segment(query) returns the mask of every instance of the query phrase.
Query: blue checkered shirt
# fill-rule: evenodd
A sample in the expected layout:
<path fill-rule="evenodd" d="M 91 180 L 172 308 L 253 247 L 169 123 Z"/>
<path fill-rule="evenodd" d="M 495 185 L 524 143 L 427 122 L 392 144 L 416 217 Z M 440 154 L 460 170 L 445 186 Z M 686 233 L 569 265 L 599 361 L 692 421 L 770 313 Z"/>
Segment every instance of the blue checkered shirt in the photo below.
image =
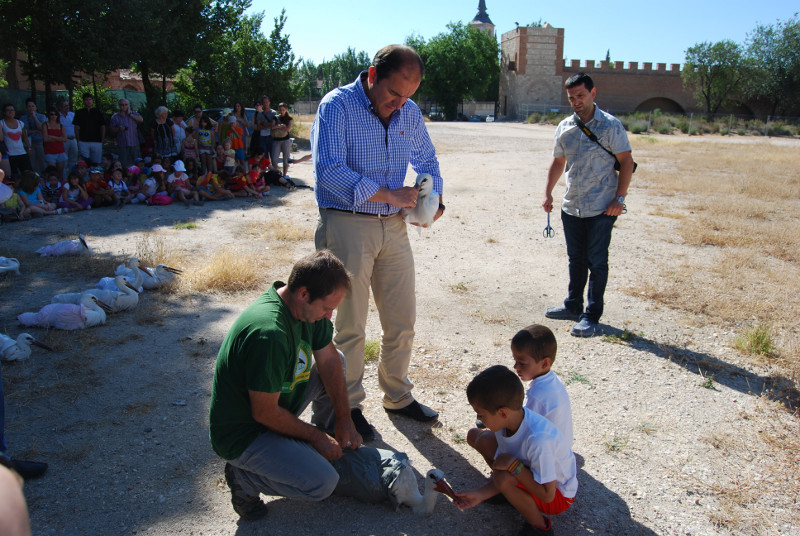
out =
<path fill-rule="evenodd" d="M 444 189 L 434 148 L 418 106 L 410 99 L 390 117 L 389 124 L 385 125 L 374 112 L 373 107 L 363 88 L 360 75 L 353 83 L 330 92 L 321 101 L 310 133 L 314 167 L 316 202 L 321 207 L 379 214 L 393 214 L 401 209 L 388 204 L 366 201 L 383 187 L 393 190 L 403 187 L 409 163 L 416 173 L 430 173 L 434 178 L 433 190 L 438 196 Z"/>

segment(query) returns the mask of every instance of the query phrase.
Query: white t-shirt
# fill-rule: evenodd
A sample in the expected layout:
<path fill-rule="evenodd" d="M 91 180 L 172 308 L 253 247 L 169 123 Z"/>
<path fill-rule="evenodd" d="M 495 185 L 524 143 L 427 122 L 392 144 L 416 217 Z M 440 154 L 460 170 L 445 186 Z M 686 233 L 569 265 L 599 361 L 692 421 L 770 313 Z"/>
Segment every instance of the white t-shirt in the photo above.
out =
<path fill-rule="evenodd" d="M 544 484 L 555 481 L 557 488 L 565 498 L 574 498 L 577 492 L 578 486 L 576 461 L 572 450 L 558 430 L 550 421 L 527 408 L 523 408 L 525 415 L 520 427 L 513 436 L 507 438 L 505 429 L 495 433 L 498 445 L 495 457 L 506 452 L 513 455 L 532 471 L 534 479 L 537 483 Z"/>
<path fill-rule="evenodd" d="M 149 197 L 156 193 L 157 184 L 156 180 L 152 177 L 148 177 L 144 182 L 142 188 L 143 194 Z"/>
<path fill-rule="evenodd" d="M 527 391 L 523 405 L 546 418 L 554 424 L 565 438 L 571 447 L 574 441 L 573 432 L 573 426 L 569 396 L 563 383 L 557 375 L 552 370 L 547 373 L 532 380 Z"/>

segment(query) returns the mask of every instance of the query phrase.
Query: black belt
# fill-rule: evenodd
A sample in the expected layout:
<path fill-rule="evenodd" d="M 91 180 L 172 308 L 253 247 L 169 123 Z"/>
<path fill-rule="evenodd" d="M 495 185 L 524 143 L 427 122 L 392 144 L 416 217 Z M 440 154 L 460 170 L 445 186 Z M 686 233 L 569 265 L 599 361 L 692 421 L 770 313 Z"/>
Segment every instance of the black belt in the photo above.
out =
<path fill-rule="evenodd" d="M 325 210 L 331 210 L 344 213 L 364 216 L 373 217 L 378 219 L 382 219 L 391 217 L 397 215 L 399 211 L 395 213 L 389 214 L 380 214 L 361 212 L 350 210 L 341 209 L 330 207 L 326 207 Z"/>

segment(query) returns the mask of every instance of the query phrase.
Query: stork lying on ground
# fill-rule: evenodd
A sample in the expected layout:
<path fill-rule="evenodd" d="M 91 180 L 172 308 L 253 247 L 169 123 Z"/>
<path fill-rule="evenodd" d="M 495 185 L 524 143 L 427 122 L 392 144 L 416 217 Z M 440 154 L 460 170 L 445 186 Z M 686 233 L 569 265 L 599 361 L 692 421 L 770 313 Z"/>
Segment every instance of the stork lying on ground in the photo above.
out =
<path fill-rule="evenodd" d="M 116 285 L 116 276 L 123 275 L 127 281 L 137 292 L 141 292 L 143 288 L 142 284 L 145 274 L 150 275 L 145 269 L 139 266 L 139 259 L 135 257 L 130 257 L 125 265 L 118 265 L 115 271 L 115 277 L 103 277 L 94 288 L 122 292 L 121 288 Z"/>
<path fill-rule="evenodd" d="M 106 304 L 109 308 L 111 314 L 133 309 L 138 305 L 139 297 L 138 291 L 129 283 L 123 275 L 119 275 L 114 278 L 115 286 L 122 290 L 118 291 L 94 288 L 78 293 L 67 293 L 54 295 L 50 302 L 54 304 L 59 303 L 79 304 L 83 296 L 89 294 L 95 296 L 99 302 Z"/>
<path fill-rule="evenodd" d="M 4 361 L 26 360 L 31 354 L 31 344 L 53 352 L 53 349 L 47 345 L 38 341 L 31 335 L 27 333 L 21 333 L 16 340 L 0 333 L 0 357 Z"/>
<path fill-rule="evenodd" d="M 19 276 L 19 271 L 20 263 L 18 259 L 14 258 L 9 258 L 0 256 L 0 274 L 12 272 Z"/>
<path fill-rule="evenodd" d="M 182 270 L 177 269 L 163 264 L 158 264 L 155 268 L 147 267 L 142 269 L 146 274 L 143 279 L 142 285 L 144 289 L 150 290 L 169 285 L 173 283 L 177 280 L 177 275 L 182 274 Z"/>
<path fill-rule="evenodd" d="M 84 235 L 80 234 L 77 239 L 61 241 L 56 243 L 39 248 L 36 252 L 43 256 L 83 255 L 91 256 L 95 253 L 92 248 L 86 243 Z"/>
<path fill-rule="evenodd" d="M 106 312 L 109 308 L 106 304 L 99 302 L 93 295 L 82 295 L 80 305 L 70 304 L 47 304 L 39 312 L 28 312 L 20 314 L 17 318 L 20 323 L 25 326 L 34 326 L 67 330 L 83 329 L 94 326 L 104 324 L 106 320 Z"/>

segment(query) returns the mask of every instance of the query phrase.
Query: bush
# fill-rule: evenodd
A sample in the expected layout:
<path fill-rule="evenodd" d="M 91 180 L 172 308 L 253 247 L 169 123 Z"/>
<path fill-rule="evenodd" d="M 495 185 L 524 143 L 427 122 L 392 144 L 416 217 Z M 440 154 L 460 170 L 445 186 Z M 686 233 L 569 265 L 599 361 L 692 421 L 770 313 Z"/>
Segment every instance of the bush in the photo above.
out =
<path fill-rule="evenodd" d="M 634 134 L 638 134 L 649 131 L 649 125 L 648 121 L 638 120 L 631 123 L 630 128 L 630 132 Z"/>
<path fill-rule="evenodd" d="M 729 133 L 727 127 L 721 127 L 719 130 L 719 134 L 723 136 L 727 136 Z"/>
<path fill-rule="evenodd" d="M 694 126 L 691 127 L 687 129 L 689 130 L 687 132 L 690 136 L 697 135 L 699 134 L 699 130 L 698 127 Z"/>
<path fill-rule="evenodd" d="M 537 112 L 533 112 L 527 117 L 526 122 L 530 124 L 539 123 L 541 122 L 542 115 Z"/>
<path fill-rule="evenodd" d="M 679 119 L 675 126 L 683 133 L 686 134 L 689 132 L 689 121 L 686 119 Z"/>
<path fill-rule="evenodd" d="M 737 134 L 741 136 L 742 136 L 746 135 L 746 131 L 744 128 L 741 128 L 737 129 Z"/>
<path fill-rule="evenodd" d="M 669 124 L 663 123 L 656 127 L 657 132 L 660 134 L 671 134 L 672 132 L 672 128 Z"/>

